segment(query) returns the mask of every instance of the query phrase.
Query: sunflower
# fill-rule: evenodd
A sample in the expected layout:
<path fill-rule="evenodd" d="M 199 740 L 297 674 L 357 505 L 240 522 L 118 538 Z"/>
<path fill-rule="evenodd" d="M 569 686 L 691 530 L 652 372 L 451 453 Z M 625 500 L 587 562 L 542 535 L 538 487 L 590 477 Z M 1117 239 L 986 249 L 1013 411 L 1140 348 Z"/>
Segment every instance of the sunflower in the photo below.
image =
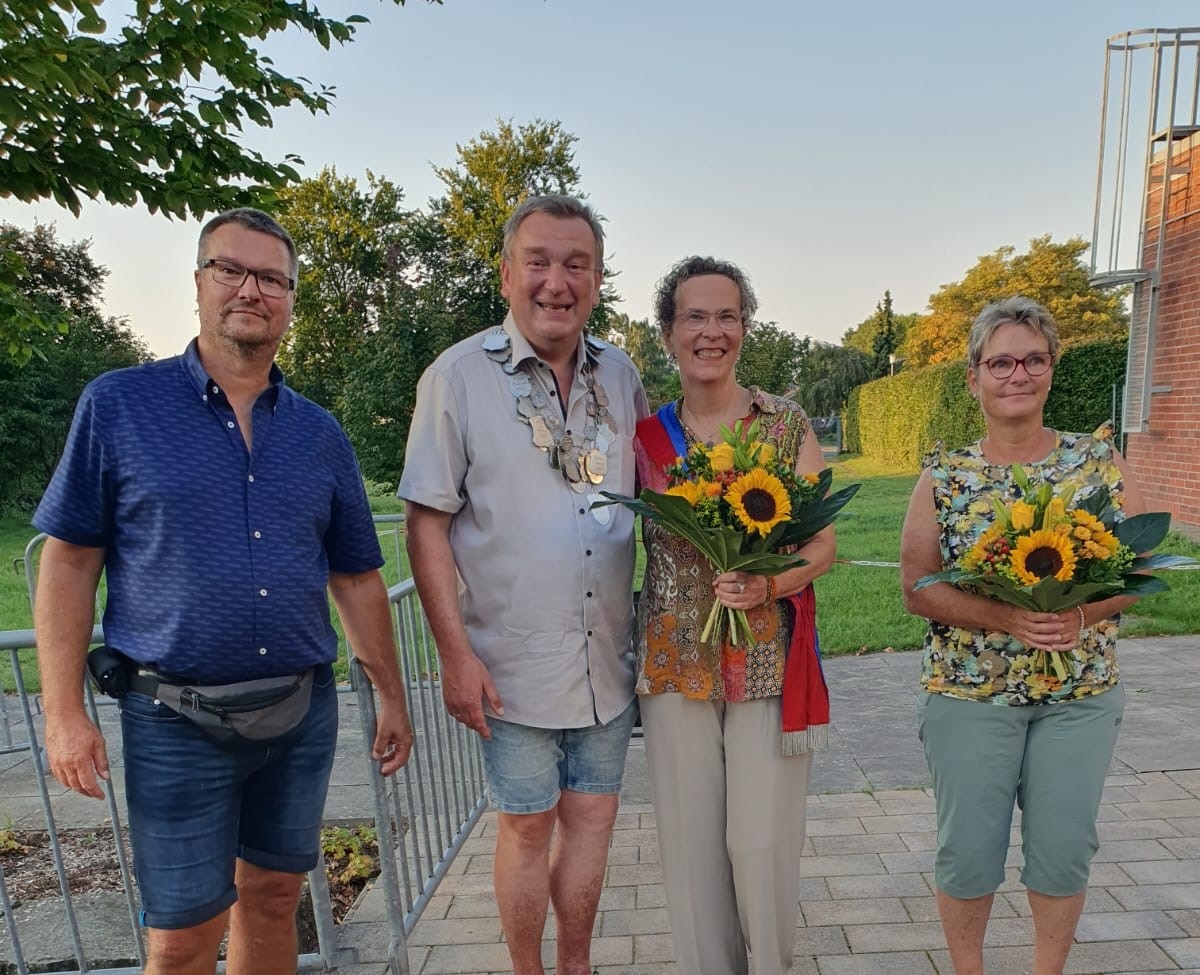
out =
<path fill-rule="evenodd" d="M 681 497 L 688 502 L 690 506 L 695 507 L 698 502 L 704 497 L 704 491 L 700 484 L 695 481 L 684 481 L 678 484 L 668 487 L 665 493 L 668 495 Z"/>
<path fill-rule="evenodd" d="M 1043 579 L 1051 576 L 1060 581 L 1069 581 L 1073 576 L 1076 565 L 1076 557 L 1069 539 L 1052 531 L 1038 530 L 1017 539 L 1012 556 L 1012 567 L 1022 585 L 1035 585 Z"/>
<path fill-rule="evenodd" d="M 744 527 L 751 532 L 756 532 L 765 537 L 775 526 L 789 518 L 791 513 L 791 503 L 783 483 L 775 476 L 760 468 L 755 468 L 732 483 L 726 495 L 726 499 L 735 515 Z"/>

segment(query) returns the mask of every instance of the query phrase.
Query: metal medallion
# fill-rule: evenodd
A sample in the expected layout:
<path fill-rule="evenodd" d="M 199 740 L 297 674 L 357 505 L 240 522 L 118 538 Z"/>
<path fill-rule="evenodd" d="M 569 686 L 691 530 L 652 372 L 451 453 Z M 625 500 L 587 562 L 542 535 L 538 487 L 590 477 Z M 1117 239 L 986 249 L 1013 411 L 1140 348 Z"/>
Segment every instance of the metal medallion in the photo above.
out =
<path fill-rule="evenodd" d="M 533 441 L 535 445 L 541 449 L 546 450 L 554 446 L 554 438 L 547 426 L 544 418 L 539 415 L 534 415 L 529 418 L 529 423 L 533 433 Z"/>
<path fill-rule="evenodd" d="M 608 470 L 607 456 L 598 449 L 591 449 L 583 459 L 585 472 L 590 482 L 597 485 L 603 482 Z"/>

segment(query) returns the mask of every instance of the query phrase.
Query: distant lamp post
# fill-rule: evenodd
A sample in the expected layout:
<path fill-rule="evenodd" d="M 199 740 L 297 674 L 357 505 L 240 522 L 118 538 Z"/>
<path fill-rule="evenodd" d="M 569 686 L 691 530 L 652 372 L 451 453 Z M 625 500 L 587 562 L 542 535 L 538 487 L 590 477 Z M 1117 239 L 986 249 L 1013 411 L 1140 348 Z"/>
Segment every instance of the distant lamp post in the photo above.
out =
<path fill-rule="evenodd" d="M 894 376 L 897 364 L 903 361 L 902 357 L 897 356 L 894 352 L 888 354 L 889 368 L 889 377 Z"/>

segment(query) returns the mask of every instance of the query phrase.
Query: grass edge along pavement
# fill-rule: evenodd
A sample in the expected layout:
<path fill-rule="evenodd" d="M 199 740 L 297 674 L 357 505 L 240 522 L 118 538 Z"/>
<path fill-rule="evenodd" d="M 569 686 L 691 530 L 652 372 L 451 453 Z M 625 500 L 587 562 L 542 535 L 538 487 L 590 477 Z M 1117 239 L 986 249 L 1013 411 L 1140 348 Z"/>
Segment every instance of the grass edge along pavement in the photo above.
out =
<path fill-rule="evenodd" d="M 868 458 L 847 455 L 833 462 L 835 488 L 857 481 L 863 486 L 836 523 L 838 563 L 816 583 L 821 651 L 828 655 L 919 648 L 925 633 L 924 621 L 906 614 L 900 594 L 898 569 L 888 566 L 846 564 L 852 561 L 890 563 L 898 562 L 901 525 L 917 474 L 887 468 Z M 1123 637 L 1200 633 L 1200 570 L 1166 573 L 1172 592 L 1144 598 L 1125 617 L 1121 630 Z M 25 514 L 0 517 L 0 552 L 5 556 L 0 578 L 0 629 L 23 629 L 32 626 L 20 557 L 34 532 Z M 381 527 L 385 578 L 390 585 L 409 575 L 403 543 L 391 525 Z M 1174 532 L 1158 551 L 1200 557 L 1200 545 Z M 371 494 L 372 509 L 379 515 L 399 512 L 400 502 L 379 488 Z M 33 693 L 40 689 L 32 650 L 22 653 L 26 684 Z M 11 668 L 6 664 L 0 666 L 0 687 L 13 691 Z M 340 679 L 345 677 L 344 651 L 337 670 Z M 644 561 L 639 545 L 638 578 Z"/>

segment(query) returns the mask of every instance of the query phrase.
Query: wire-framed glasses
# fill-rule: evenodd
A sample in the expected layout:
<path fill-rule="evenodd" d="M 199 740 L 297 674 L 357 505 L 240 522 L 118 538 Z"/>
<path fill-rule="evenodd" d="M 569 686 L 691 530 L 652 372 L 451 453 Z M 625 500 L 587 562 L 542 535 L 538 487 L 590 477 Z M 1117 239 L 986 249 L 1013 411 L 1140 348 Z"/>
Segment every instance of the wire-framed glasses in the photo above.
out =
<path fill-rule="evenodd" d="M 201 269 L 208 269 L 213 280 L 219 284 L 232 288 L 240 288 L 249 276 L 253 276 L 261 293 L 266 296 L 280 298 L 285 297 L 295 288 L 295 281 L 277 271 L 248 269 L 226 261 L 215 259 L 210 259 L 201 264 Z"/>
<path fill-rule="evenodd" d="M 1045 374 L 1054 364 L 1054 358 L 1049 352 L 1037 352 L 1018 359 L 1009 355 L 1002 355 L 994 356 L 981 362 L 986 367 L 993 378 L 1003 380 L 1011 377 L 1018 366 L 1022 366 L 1028 376 L 1035 377 Z"/>
<path fill-rule="evenodd" d="M 742 325 L 742 317 L 740 313 L 729 309 L 713 312 L 708 312 L 697 309 L 689 309 L 681 313 L 676 319 L 676 323 L 691 332 L 699 332 L 705 327 L 709 320 L 715 320 L 720 328 L 725 331 L 734 331 Z"/>

